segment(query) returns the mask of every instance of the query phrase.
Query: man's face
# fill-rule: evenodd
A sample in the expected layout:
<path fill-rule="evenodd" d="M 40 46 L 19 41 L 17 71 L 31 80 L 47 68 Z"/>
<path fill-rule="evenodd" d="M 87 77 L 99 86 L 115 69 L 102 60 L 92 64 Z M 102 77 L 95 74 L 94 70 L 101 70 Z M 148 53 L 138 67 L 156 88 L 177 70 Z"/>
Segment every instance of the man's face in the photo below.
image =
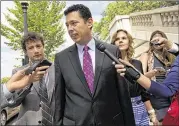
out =
<path fill-rule="evenodd" d="M 90 39 L 91 35 L 91 29 L 90 29 L 92 26 L 93 22 L 92 18 L 90 18 L 86 21 L 81 17 L 79 12 L 77 11 L 73 11 L 75 12 L 72 12 L 66 15 L 66 24 L 68 32 L 73 41 L 79 44 L 82 44 L 90 40 L 91 38 Z"/>
<path fill-rule="evenodd" d="M 26 53 L 28 57 L 29 57 L 32 62 L 38 60 L 43 60 L 44 58 L 44 47 L 41 41 L 39 40 L 35 41 L 28 41 L 26 44 Z"/>

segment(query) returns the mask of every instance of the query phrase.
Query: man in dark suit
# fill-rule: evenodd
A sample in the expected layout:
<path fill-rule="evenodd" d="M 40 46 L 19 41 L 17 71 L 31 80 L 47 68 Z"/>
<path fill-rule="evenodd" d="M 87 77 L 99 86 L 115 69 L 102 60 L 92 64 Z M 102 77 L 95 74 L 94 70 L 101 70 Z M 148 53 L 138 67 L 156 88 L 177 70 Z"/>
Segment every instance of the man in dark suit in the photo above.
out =
<path fill-rule="evenodd" d="M 134 126 L 135 124 L 133 112 L 130 98 L 127 85 L 123 82 L 125 78 L 118 76 L 111 59 L 108 58 L 105 54 L 100 52 L 96 47 L 96 44 L 101 42 L 92 37 L 92 31 L 93 21 L 90 10 L 85 6 L 81 4 L 76 4 L 78 5 L 73 5 L 66 9 L 64 13 L 66 17 L 66 24 L 68 32 L 75 44 L 61 52 L 57 53 L 55 57 L 55 83 L 56 81 L 55 90 L 55 121 L 57 125 L 74 126 L 74 125 L 81 126 Z M 120 51 L 116 46 L 105 44 L 106 48 L 112 52 L 115 56 L 120 57 Z"/>

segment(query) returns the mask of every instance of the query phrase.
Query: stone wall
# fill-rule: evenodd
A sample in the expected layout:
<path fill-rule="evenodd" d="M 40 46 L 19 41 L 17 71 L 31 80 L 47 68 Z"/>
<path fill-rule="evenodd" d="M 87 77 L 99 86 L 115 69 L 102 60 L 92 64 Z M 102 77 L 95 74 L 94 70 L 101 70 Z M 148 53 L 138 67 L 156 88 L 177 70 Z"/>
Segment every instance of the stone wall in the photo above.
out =
<path fill-rule="evenodd" d="M 112 34 L 118 29 L 124 29 L 131 33 L 134 39 L 135 57 L 137 58 L 139 57 L 141 53 L 145 52 L 148 50 L 150 37 L 152 32 L 156 30 L 160 30 L 164 32 L 167 36 L 169 40 L 179 43 L 179 5 L 177 5 L 175 6 L 167 7 L 155 9 L 154 10 L 144 11 L 140 12 L 132 13 L 129 15 L 120 15 L 115 17 L 111 23 L 109 27 L 110 34 L 109 35 L 105 41 L 109 43 L 111 40 Z"/>

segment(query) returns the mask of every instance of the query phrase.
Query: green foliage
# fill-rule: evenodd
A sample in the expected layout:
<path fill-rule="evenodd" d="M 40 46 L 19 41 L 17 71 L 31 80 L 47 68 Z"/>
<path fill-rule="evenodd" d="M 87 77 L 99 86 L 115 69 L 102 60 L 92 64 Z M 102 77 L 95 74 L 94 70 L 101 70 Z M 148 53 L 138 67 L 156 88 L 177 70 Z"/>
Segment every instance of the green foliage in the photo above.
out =
<path fill-rule="evenodd" d="M 104 12 L 104 14 L 100 22 L 96 22 L 94 23 L 93 32 L 98 33 L 99 33 L 101 39 L 105 40 L 109 33 L 109 29 L 108 29 L 111 22 L 116 15 L 127 15 L 131 13 L 142 11 L 150 10 L 167 6 L 170 6 L 178 4 L 176 1 L 116 1 L 109 4 Z"/>
<path fill-rule="evenodd" d="M 29 4 L 27 12 L 28 31 L 32 31 L 37 32 L 43 35 L 45 42 L 45 53 L 47 58 L 49 58 L 53 57 L 55 49 L 59 47 L 64 41 L 64 34 L 65 32 L 63 27 L 62 20 L 63 15 L 62 11 L 66 5 L 66 2 L 56 1 L 29 1 Z M 7 26 L 1 23 L 1 31 L 2 35 L 6 37 L 10 42 L 8 45 L 9 46 L 14 50 L 21 50 L 22 52 L 21 44 L 20 40 L 21 40 L 23 33 L 24 24 L 23 23 L 23 13 L 20 1 L 15 0 L 14 3 L 15 4 L 15 8 L 8 8 L 9 13 L 4 14 L 6 19 L 10 26 Z"/>
<path fill-rule="evenodd" d="M 15 65 L 12 67 L 17 68 L 18 68 L 22 66 L 23 65 Z"/>
<path fill-rule="evenodd" d="M 3 77 L 1 80 L 1 84 L 7 83 L 10 78 L 11 77 Z"/>

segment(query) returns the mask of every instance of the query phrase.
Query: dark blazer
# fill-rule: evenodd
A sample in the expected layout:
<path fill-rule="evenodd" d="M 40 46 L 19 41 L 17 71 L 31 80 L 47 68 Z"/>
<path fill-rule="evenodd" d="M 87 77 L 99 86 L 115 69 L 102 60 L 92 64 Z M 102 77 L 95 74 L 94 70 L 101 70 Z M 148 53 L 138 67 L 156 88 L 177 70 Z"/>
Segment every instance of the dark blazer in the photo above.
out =
<path fill-rule="evenodd" d="M 94 94 L 91 94 L 84 76 L 79 59 L 78 52 L 76 44 L 75 44 L 61 52 L 57 53 L 55 57 L 55 77 L 56 81 L 55 94 L 55 120 L 56 124 L 60 125 L 73 126 L 77 125 L 78 126 L 122 126 L 134 126 L 135 124 L 133 112 L 130 98 L 127 86 L 123 77 L 118 76 L 115 68 L 112 64 L 112 60 L 108 58 L 105 54 L 96 49 L 95 54 L 95 73 L 94 88 L 95 86 Z M 111 52 L 117 57 L 120 57 L 119 51 L 116 46 L 110 45 L 105 43 L 106 48 Z M 95 40 L 96 45 L 99 41 Z"/>

